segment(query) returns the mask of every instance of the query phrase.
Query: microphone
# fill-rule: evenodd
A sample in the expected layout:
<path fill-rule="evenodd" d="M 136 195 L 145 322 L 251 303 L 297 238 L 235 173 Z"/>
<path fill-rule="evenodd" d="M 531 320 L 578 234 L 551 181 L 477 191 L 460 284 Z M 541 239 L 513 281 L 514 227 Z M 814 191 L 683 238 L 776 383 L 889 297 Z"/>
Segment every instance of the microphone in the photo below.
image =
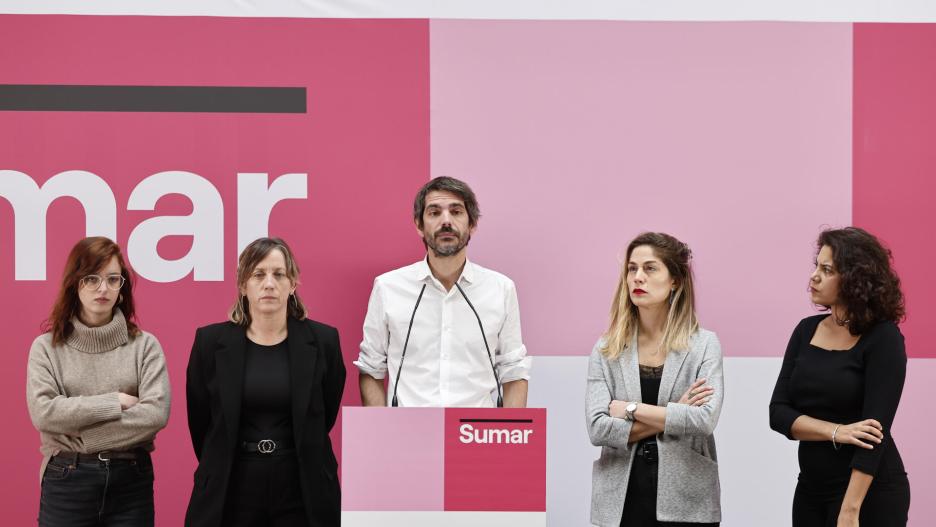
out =
<path fill-rule="evenodd" d="M 392 407 L 398 407 L 397 390 L 401 373 L 403 369 L 403 365 L 410 335 L 415 316 L 417 310 L 426 287 L 425 282 L 421 289 L 411 315 L 407 332 L 401 356 L 400 365 L 396 376 L 391 404 Z"/>
<path fill-rule="evenodd" d="M 502 387 L 495 367 L 493 361 L 490 349 L 486 337 L 482 322 L 475 308 L 457 281 L 456 280 L 455 285 L 475 315 L 480 327 L 481 333 L 495 380 L 497 388 L 497 407 L 502 409 L 503 405 Z"/>

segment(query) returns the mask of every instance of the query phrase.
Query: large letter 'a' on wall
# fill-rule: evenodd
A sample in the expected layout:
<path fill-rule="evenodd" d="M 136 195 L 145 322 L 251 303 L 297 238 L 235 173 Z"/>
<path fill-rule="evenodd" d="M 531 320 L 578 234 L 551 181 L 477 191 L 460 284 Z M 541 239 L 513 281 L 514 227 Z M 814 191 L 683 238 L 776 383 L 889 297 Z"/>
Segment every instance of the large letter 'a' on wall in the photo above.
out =
<path fill-rule="evenodd" d="M 167 194 L 181 194 L 190 199 L 193 205 L 192 213 L 187 216 L 170 216 L 150 218 L 140 223 L 131 233 L 128 243 L 129 258 L 138 274 L 154 282 L 172 282 L 183 278 L 193 271 L 195 281 L 223 281 L 223 202 L 216 188 L 206 179 L 196 174 L 183 171 L 167 171 L 155 174 L 143 180 L 133 191 L 128 201 L 127 210 L 153 210 L 158 200 Z M 164 259 L 157 253 L 157 245 L 160 239 L 171 235 L 189 235 L 193 237 L 191 249 L 185 256 L 175 260 Z"/>

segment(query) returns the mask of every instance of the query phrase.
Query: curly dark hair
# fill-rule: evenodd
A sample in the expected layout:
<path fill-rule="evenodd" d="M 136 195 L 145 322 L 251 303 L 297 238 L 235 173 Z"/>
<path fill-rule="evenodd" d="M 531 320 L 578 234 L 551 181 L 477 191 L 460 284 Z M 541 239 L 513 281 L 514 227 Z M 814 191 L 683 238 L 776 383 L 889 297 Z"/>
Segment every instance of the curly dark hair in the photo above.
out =
<path fill-rule="evenodd" d="M 899 278 L 891 266 L 892 254 L 875 236 L 858 227 L 848 227 L 840 229 L 827 229 L 820 234 L 817 241 L 817 251 L 827 245 L 831 250 L 834 264 L 840 276 L 839 298 L 845 307 L 845 318 L 850 334 L 860 335 L 880 321 L 901 322 L 905 316 L 905 305 Z"/>

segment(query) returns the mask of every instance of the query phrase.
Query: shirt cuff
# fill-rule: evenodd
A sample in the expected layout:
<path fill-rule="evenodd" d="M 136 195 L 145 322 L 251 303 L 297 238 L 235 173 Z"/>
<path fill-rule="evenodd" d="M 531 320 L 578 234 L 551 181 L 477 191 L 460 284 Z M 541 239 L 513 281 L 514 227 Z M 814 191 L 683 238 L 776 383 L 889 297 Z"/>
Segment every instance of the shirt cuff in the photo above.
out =
<path fill-rule="evenodd" d="M 368 375 L 376 379 L 381 380 L 385 378 L 387 371 L 386 367 L 382 368 L 378 367 L 374 367 L 367 364 L 362 360 L 360 359 L 356 361 L 353 361 L 353 366 L 354 365 L 359 369 L 360 373 Z"/>
<path fill-rule="evenodd" d="M 498 364 L 498 373 L 501 384 L 523 379 L 528 381 L 530 377 L 530 371 L 532 364 L 532 357 L 525 356 L 519 360 L 509 362 L 502 362 Z"/>

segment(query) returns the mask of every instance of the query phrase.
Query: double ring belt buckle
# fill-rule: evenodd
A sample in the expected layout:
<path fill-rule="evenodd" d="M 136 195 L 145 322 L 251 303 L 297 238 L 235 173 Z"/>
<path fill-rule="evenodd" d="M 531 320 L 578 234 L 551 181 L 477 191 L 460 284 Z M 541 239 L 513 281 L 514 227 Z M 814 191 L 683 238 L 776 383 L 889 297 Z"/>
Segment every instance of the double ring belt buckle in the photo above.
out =
<path fill-rule="evenodd" d="M 102 462 L 109 462 L 111 458 L 107 457 L 106 457 L 109 453 L 105 451 L 97 453 L 97 458 Z"/>
<path fill-rule="evenodd" d="M 259 452 L 263 454 L 269 454 L 275 451 L 276 445 L 275 441 L 267 439 L 265 439 L 258 442 L 257 447 Z"/>

